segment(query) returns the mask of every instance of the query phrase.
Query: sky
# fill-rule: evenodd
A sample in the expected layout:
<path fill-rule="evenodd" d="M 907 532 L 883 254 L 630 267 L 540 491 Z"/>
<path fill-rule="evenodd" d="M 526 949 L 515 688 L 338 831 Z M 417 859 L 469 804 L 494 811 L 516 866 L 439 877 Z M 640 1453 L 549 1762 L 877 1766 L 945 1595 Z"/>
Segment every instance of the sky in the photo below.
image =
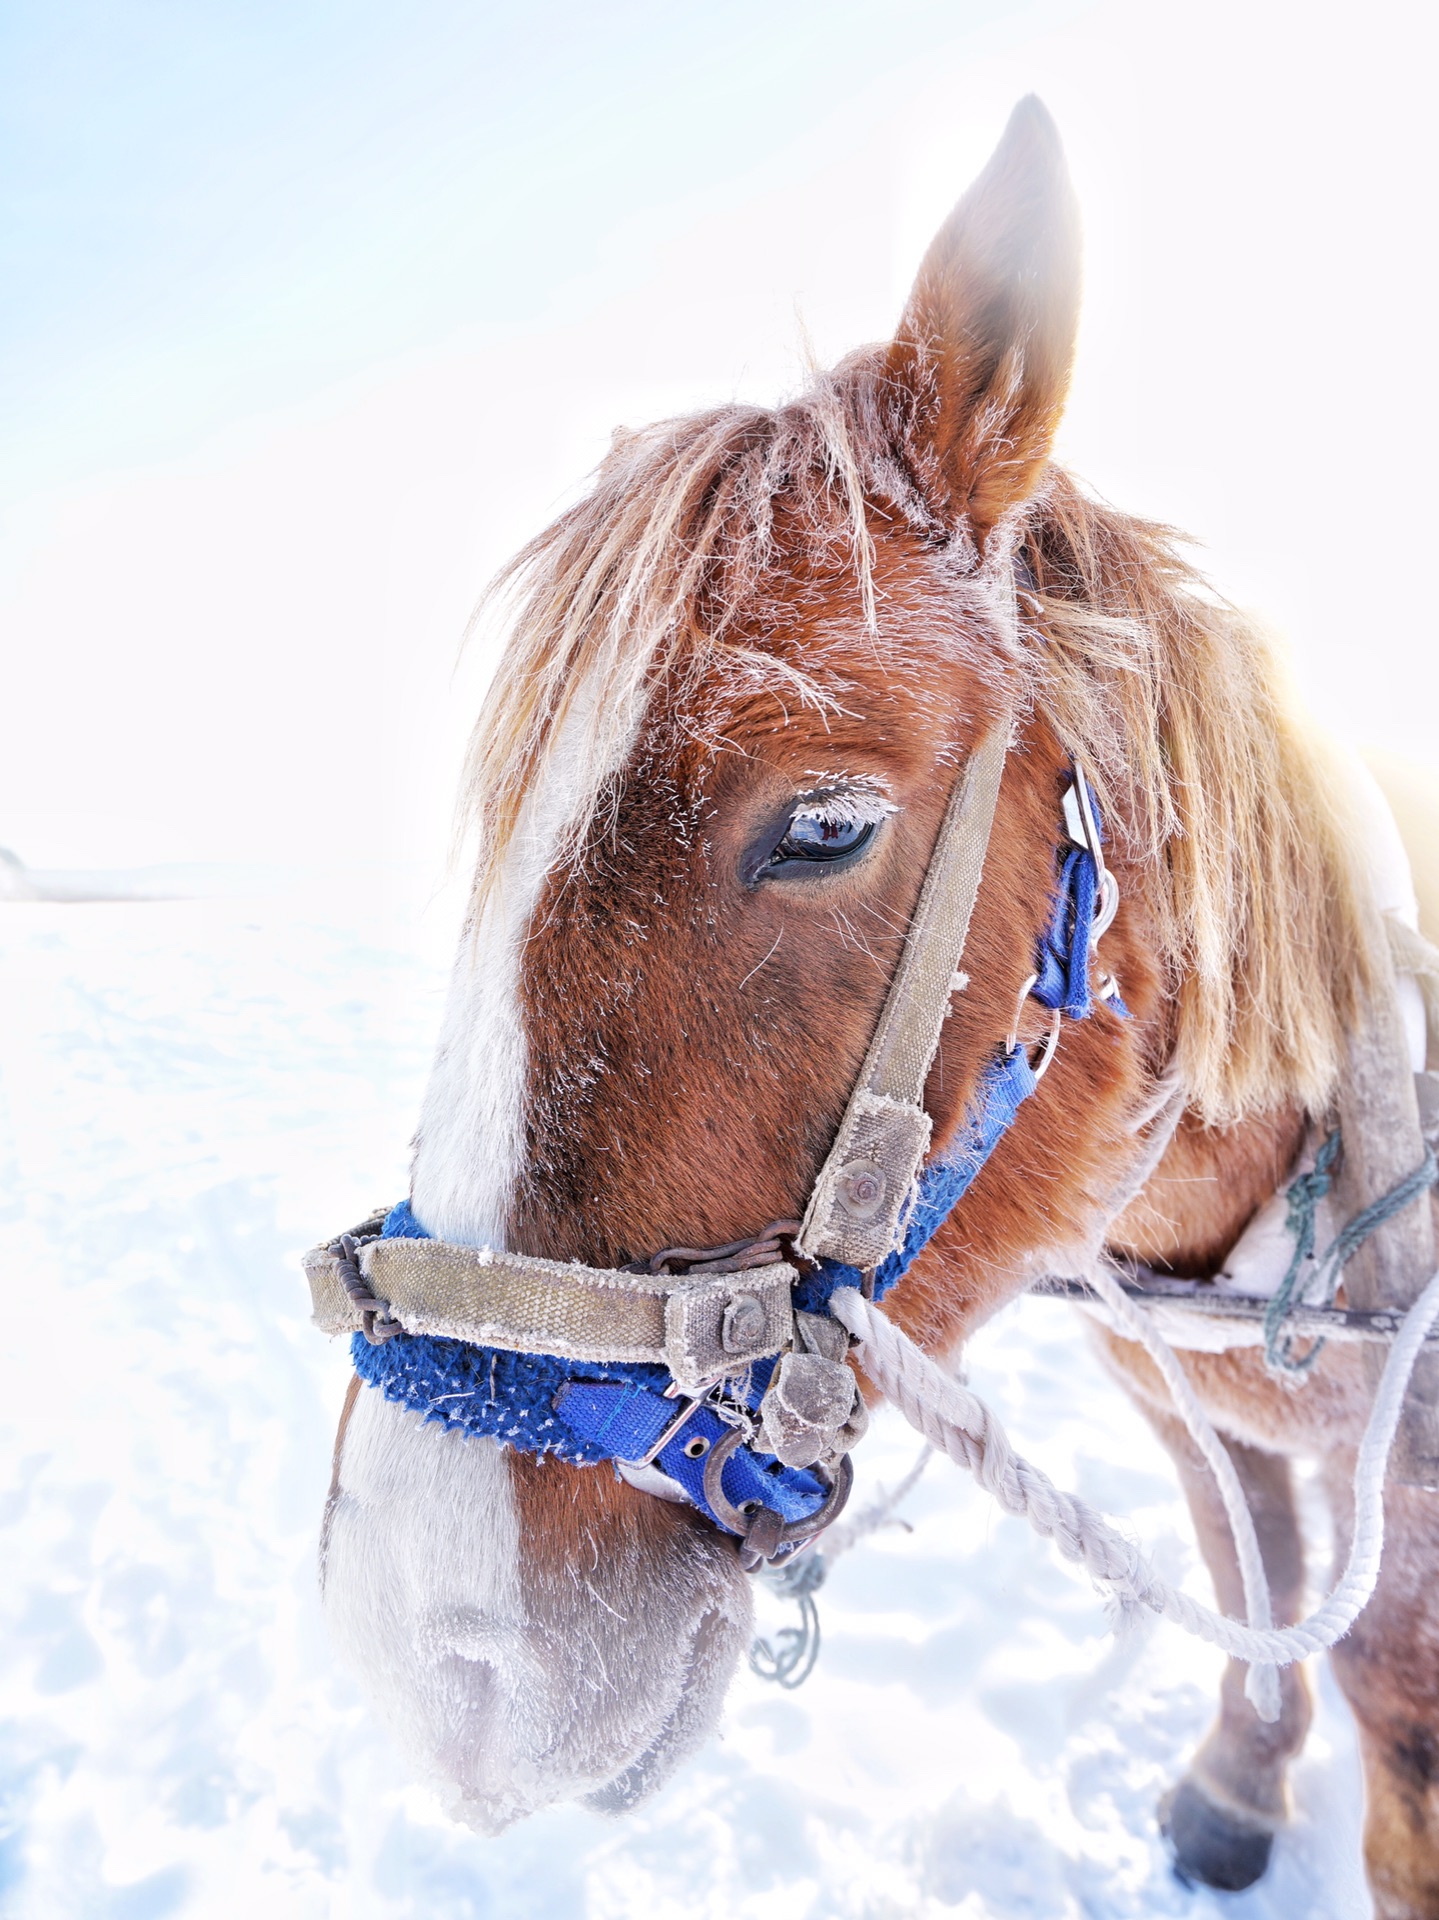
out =
<path fill-rule="evenodd" d="M 444 869 L 457 764 L 489 663 L 459 643 L 488 574 L 584 483 L 615 426 L 736 396 L 770 402 L 799 385 L 810 349 L 824 362 L 891 329 L 927 238 L 985 158 L 1017 97 L 1038 90 L 1065 135 L 1087 226 L 1087 304 L 1062 456 L 1113 502 L 1185 527 L 1221 590 L 1264 613 L 1290 645 L 1301 685 L 1326 725 L 1429 762 L 1439 671 L 1424 578 L 1434 504 L 1432 334 L 1432 13 L 1388 0 L 1363 10 L 1226 0 L 724 0 L 724 4 L 491 4 L 131 0 L 124 7 L 7 0 L 0 15 L 0 659 L 4 687 L 0 840 L 36 868 L 203 862 Z"/>

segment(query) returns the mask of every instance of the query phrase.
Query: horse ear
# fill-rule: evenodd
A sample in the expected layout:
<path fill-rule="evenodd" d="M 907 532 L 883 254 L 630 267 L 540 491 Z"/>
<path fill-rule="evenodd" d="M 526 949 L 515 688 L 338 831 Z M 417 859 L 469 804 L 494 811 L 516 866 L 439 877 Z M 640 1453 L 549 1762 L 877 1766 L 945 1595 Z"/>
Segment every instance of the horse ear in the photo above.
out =
<path fill-rule="evenodd" d="M 979 547 L 1005 510 L 1030 498 L 1041 480 L 1068 389 L 1079 309 L 1080 243 L 1078 215 L 1056 126 L 1041 101 L 1031 95 L 1019 103 L 990 162 L 939 230 L 924 259 L 895 339 L 888 351 L 888 377 L 901 393 L 904 450 L 930 506 L 947 519 L 965 521 Z"/>

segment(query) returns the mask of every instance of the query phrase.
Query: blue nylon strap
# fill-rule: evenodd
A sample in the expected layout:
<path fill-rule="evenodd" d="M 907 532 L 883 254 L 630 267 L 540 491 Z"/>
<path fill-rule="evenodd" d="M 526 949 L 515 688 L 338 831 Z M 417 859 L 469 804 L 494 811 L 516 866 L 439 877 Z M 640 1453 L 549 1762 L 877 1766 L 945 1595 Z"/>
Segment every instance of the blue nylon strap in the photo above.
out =
<path fill-rule="evenodd" d="M 614 1457 L 633 1461 L 644 1456 L 678 1415 L 682 1403 L 654 1393 L 637 1381 L 599 1382 L 577 1377 L 566 1382 L 556 1393 L 556 1407 L 567 1429 L 605 1448 Z"/>
<path fill-rule="evenodd" d="M 992 1062 L 981 1079 L 976 1105 L 947 1154 L 923 1170 L 905 1225 L 902 1243 L 875 1271 L 873 1293 L 880 1300 L 903 1276 L 974 1181 L 1038 1083 L 1022 1047 Z M 1036 979 L 1030 995 L 1048 1008 L 1076 1021 L 1089 1018 L 1096 1002 L 1091 987 L 1091 942 L 1100 893 L 1098 869 L 1089 848 L 1071 845 L 1062 862 L 1054 913 L 1036 956 Z M 832 1293 L 843 1287 L 860 1287 L 863 1277 L 857 1268 L 825 1259 L 817 1272 L 805 1276 L 794 1290 L 795 1305 L 809 1311 L 823 1312 Z M 1129 1013 L 1116 993 L 1106 1004 L 1118 1017 L 1127 1018 Z M 1098 829 L 1099 809 L 1091 790 L 1091 810 Z"/>
<path fill-rule="evenodd" d="M 405 1334 L 373 1347 L 357 1332 L 351 1346 L 356 1373 L 386 1397 L 446 1426 L 580 1466 L 644 1456 L 682 1408 L 665 1394 L 671 1378 L 660 1365 L 582 1363 L 546 1355 L 516 1353 L 437 1336 Z M 905 1221 L 902 1243 L 875 1271 L 873 1295 L 880 1299 L 902 1278 L 975 1180 L 1038 1083 L 1023 1046 L 991 1062 L 981 1077 L 976 1104 L 945 1156 L 923 1170 Z M 1054 915 L 1038 949 L 1032 998 L 1074 1020 L 1089 1018 L 1095 1004 L 1090 981 L 1091 937 L 1100 894 L 1095 860 L 1086 848 L 1071 846 L 1062 861 Z M 791 1522 L 817 1512 L 827 1493 L 816 1475 L 740 1446 L 723 1466 L 722 1489 L 737 1508 L 757 1500 Z M 658 1454 L 653 1464 L 682 1487 L 697 1508 L 722 1527 L 704 1496 L 703 1469 L 709 1449 L 731 1429 L 703 1404 Z M 863 1283 L 859 1270 L 828 1259 L 794 1285 L 794 1306 L 822 1314 L 836 1289 Z M 756 1410 L 776 1362 L 767 1359 L 727 1386 L 733 1399 Z M 381 1237 L 430 1238 L 403 1200 L 386 1217 Z M 697 1438 L 710 1443 L 698 1459 L 683 1450 Z M 1106 1005 L 1121 1018 L 1129 1015 L 1116 994 Z"/>
<path fill-rule="evenodd" d="M 1054 919 L 1038 950 L 1037 978 L 1030 995 L 1045 1006 L 1074 1019 L 1085 1019 L 1093 1009 L 1088 961 L 1090 937 L 1098 901 L 1096 865 L 1087 849 L 1074 847 L 1064 859 Z"/>
<path fill-rule="evenodd" d="M 682 1403 L 642 1387 L 574 1379 L 557 1397 L 559 1417 L 573 1432 L 610 1449 L 614 1458 L 633 1460 L 643 1456 L 682 1410 Z M 817 1477 L 806 1470 L 785 1467 L 772 1457 L 741 1446 L 730 1456 L 721 1472 L 721 1487 L 736 1508 L 754 1500 L 779 1512 L 786 1521 L 805 1518 L 820 1507 L 827 1492 Z M 654 1465 L 681 1485 L 700 1510 L 711 1512 L 704 1495 L 703 1476 L 708 1452 L 730 1429 L 711 1408 L 700 1405 L 655 1458 Z M 771 1359 L 753 1366 L 751 1381 L 734 1396 L 752 1410 L 757 1408 L 774 1367 Z M 698 1458 L 684 1450 L 696 1439 L 707 1443 Z"/>
<path fill-rule="evenodd" d="M 779 1513 L 785 1522 L 803 1520 L 819 1510 L 828 1492 L 813 1472 L 784 1465 L 773 1457 L 741 1445 L 731 1454 L 721 1470 L 721 1488 L 735 1507 L 743 1509 L 752 1500 Z M 684 1452 L 684 1443 L 694 1436 L 704 1437 L 712 1445 L 730 1429 L 708 1408 L 701 1408 L 678 1437 L 663 1449 L 654 1464 L 683 1487 L 696 1507 L 714 1520 L 703 1487 L 704 1458 L 694 1459 Z"/>

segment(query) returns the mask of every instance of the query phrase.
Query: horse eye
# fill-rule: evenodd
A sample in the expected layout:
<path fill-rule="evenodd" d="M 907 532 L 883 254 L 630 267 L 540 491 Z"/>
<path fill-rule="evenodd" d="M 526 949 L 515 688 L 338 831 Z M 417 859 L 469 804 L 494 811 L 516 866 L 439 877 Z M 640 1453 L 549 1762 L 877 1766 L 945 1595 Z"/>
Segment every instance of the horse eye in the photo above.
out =
<path fill-rule="evenodd" d="M 792 818 L 783 837 L 770 857 L 770 865 L 774 866 L 797 860 L 813 863 L 832 861 L 853 853 L 869 841 L 874 831 L 874 822 L 860 823 L 801 812 Z"/>

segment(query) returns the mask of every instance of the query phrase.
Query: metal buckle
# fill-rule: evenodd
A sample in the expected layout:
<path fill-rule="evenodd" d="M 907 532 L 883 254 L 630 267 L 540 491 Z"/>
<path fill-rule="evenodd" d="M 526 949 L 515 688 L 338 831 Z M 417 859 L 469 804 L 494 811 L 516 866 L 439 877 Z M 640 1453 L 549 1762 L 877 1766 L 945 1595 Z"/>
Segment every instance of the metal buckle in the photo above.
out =
<path fill-rule="evenodd" d="M 832 1474 L 817 1466 L 807 1470 L 829 1483 L 828 1493 L 819 1510 L 804 1520 L 785 1522 L 775 1510 L 760 1505 L 749 1511 L 736 1508 L 722 1489 L 723 1466 L 746 1438 L 737 1427 L 712 1445 L 704 1466 L 703 1489 L 705 1498 L 718 1523 L 740 1538 L 740 1559 L 743 1570 L 752 1571 L 812 1539 L 836 1518 L 849 1498 L 853 1482 L 853 1467 L 848 1455 L 843 1455 Z"/>
<path fill-rule="evenodd" d="M 633 1458 L 616 1456 L 620 1464 L 640 1469 L 651 1465 L 662 1451 L 683 1429 L 709 1396 L 705 1394 L 698 1397 L 690 1397 L 679 1414 L 667 1424 L 651 1447 L 640 1456 Z"/>
<path fill-rule="evenodd" d="M 753 1439 L 758 1429 L 757 1422 L 747 1410 L 724 1396 L 724 1377 L 703 1385 L 698 1393 L 683 1392 L 672 1380 L 663 1397 L 681 1400 L 685 1403 L 674 1419 L 668 1422 L 654 1443 L 640 1456 L 632 1458 L 616 1456 L 620 1464 L 639 1469 L 650 1466 L 669 1443 L 677 1438 L 697 1411 L 707 1409 L 723 1423 L 738 1432 L 741 1439 L 747 1442 Z"/>

